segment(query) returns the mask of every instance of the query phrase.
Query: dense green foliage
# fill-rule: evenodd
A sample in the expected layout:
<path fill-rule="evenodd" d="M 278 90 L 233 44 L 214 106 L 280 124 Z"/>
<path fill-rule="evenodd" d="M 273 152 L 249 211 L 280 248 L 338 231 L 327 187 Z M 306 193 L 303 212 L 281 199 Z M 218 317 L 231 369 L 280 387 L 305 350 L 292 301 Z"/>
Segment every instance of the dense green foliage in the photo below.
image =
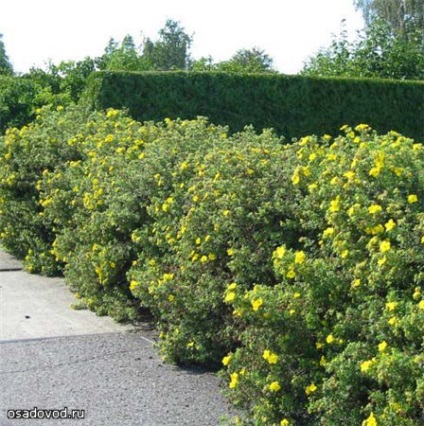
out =
<path fill-rule="evenodd" d="M 268 130 L 258 135 L 251 128 L 229 137 L 227 128 L 210 124 L 204 119 L 139 123 L 119 111 L 91 112 L 77 107 L 38 110 L 36 121 L 20 129 L 9 129 L 0 140 L 0 239 L 5 247 L 22 258 L 28 270 L 50 273 L 62 271 L 84 306 L 117 319 L 135 318 L 146 308 L 154 314 L 161 332 L 159 345 L 164 356 L 173 361 L 218 365 L 223 357 L 231 399 L 246 409 L 245 424 L 270 425 L 352 425 L 413 426 L 423 421 L 424 381 L 423 337 L 424 317 L 424 215 L 423 146 L 393 131 L 381 136 L 362 123 L 353 129 L 346 125 L 341 136 L 305 137 L 290 145 Z"/>
<path fill-rule="evenodd" d="M 72 94 L 72 89 L 76 89 L 76 84 L 71 83 L 75 81 L 71 76 L 66 80 L 40 70 L 33 70 L 30 74 L 23 76 L 0 76 L 0 134 L 3 134 L 6 129 L 14 126 L 19 127 L 29 123 L 36 117 L 36 109 L 44 105 L 64 105 L 73 103 Z"/>
<path fill-rule="evenodd" d="M 241 130 L 246 125 L 252 124 L 257 129 L 272 128 L 279 134 L 289 138 L 311 133 L 335 133 L 343 123 L 366 122 L 381 133 L 396 128 L 405 135 L 419 139 L 424 137 L 424 84 L 419 82 L 403 82 L 366 79 L 327 79 L 267 74 L 197 73 L 176 72 L 172 73 L 144 73 L 102 72 L 91 75 L 87 97 L 96 109 L 117 108 L 126 108 L 135 119 L 160 121 L 167 117 L 189 119 L 204 115 L 216 124 L 229 125 L 232 132 Z"/>
<path fill-rule="evenodd" d="M 7 127 L 20 126 L 29 122 L 34 116 L 34 102 L 37 92 L 37 85 L 32 82 L 31 80 L 9 76 L 0 76 L 0 134 L 4 132 Z"/>
<path fill-rule="evenodd" d="M 192 61 L 191 70 L 196 72 L 203 71 L 228 72 L 249 73 L 276 72 L 273 67 L 273 59 L 261 49 L 255 47 L 251 49 L 242 49 L 236 52 L 229 60 L 216 63 L 214 63 L 211 57 L 207 58 L 204 57 L 196 61 Z"/>
<path fill-rule="evenodd" d="M 311 76 L 321 76 L 368 77 L 397 79 L 424 80 L 424 32 L 416 29 L 411 30 L 404 34 L 396 33 L 388 22 L 376 18 L 355 40 L 350 41 L 345 31 L 333 39 L 331 46 L 323 49 L 307 61 L 301 74 Z"/>
<path fill-rule="evenodd" d="M 2 39 L 3 36 L 0 32 L 0 75 L 12 75 L 13 73 L 13 68 L 11 64 L 7 55 L 6 50 L 4 43 Z"/>
<path fill-rule="evenodd" d="M 408 32 L 418 30 L 423 36 L 424 26 L 424 4 L 423 0 L 354 0 L 355 6 L 362 11 L 365 20 L 368 26 L 376 19 L 382 19 L 388 23 L 389 23 L 395 32 L 402 35 L 406 35 Z"/>

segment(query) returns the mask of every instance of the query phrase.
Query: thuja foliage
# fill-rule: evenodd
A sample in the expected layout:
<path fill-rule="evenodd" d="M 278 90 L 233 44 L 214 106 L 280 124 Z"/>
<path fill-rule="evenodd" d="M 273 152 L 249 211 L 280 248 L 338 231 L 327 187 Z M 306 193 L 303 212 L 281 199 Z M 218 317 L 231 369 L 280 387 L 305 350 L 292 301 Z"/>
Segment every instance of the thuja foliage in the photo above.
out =
<path fill-rule="evenodd" d="M 4 246 L 24 259 L 27 269 L 49 273 L 61 271 L 81 302 L 99 314 L 108 314 L 119 320 L 135 319 L 146 308 L 155 316 L 160 333 L 159 347 L 164 358 L 172 361 L 225 367 L 221 374 L 228 385 L 229 398 L 244 409 L 245 416 L 234 419 L 235 424 L 276 425 L 415 425 L 423 422 L 424 380 L 423 336 L 424 322 L 424 181 L 424 151 L 422 145 L 392 130 L 382 136 L 363 123 L 355 127 L 344 126 L 338 135 L 306 136 L 289 145 L 269 130 L 258 134 L 250 127 L 230 136 L 228 128 L 212 124 L 203 118 L 139 123 L 120 111 L 92 112 L 77 107 L 40 109 L 35 122 L 20 129 L 9 129 L 0 140 L 0 238 Z"/>
<path fill-rule="evenodd" d="M 307 134 L 336 133 L 343 123 L 366 122 L 379 132 L 384 133 L 394 129 L 409 137 L 420 139 L 424 138 L 424 82 L 419 82 L 372 79 L 326 78 L 272 74 L 250 74 L 211 72 L 175 72 L 159 73 L 102 72 L 91 75 L 86 98 L 95 109 L 118 108 L 127 108 L 132 117 L 138 120 L 162 120 L 166 117 L 192 119 L 199 115 L 205 116 L 215 123 L 229 126 L 231 132 L 241 131 L 246 125 L 253 125 L 256 129 L 273 128 L 276 133 L 289 139 Z"/>

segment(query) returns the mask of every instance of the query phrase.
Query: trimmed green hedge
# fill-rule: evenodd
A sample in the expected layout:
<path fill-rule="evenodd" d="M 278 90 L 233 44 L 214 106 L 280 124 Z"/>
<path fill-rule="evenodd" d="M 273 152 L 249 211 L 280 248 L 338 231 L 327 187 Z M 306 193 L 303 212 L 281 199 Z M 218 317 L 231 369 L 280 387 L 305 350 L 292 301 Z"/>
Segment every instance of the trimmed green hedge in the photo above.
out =
<path fill-rule="evenodd" d="M 127 108 L 134 119 L 160 121 L 167 117 L 173 119 L 177 118 L 190 119 L 200 115 L 208 117 L 213 123 L 229 125 L 232 131 L 238 131 L 251 124 L 257 129 L 270 128 L 289 139 L 307 134 L 336 134 L 341 125 L 365 122 L 381 133 L 395 129 L 418 140 L 424 139 L 424 82 L 367 79 L 315 78 L 298 76 L 251 74 L 166 72 L 97 72 L 90 77 L 85 99 L 96 109 L 117 108 Z"/>

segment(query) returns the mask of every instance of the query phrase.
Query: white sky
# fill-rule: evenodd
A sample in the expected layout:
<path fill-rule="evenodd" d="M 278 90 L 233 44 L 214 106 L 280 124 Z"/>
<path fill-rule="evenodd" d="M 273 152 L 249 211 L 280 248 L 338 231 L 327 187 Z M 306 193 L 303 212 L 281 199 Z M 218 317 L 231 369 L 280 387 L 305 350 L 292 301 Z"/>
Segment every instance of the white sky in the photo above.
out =
<path fill-rule="evenodd" d="M 102 54 L 110 38 L 121 41 L 126 34 L 132 35 L 137 45 L 141 43 L 142 35 L 155 40 L 160 29 L 164 27 L 166 19 L 178 20 L 186 33 L 194 36 L 191 52 L 194 59 L 211 55 L 214 61 L 228 60 L 238 49 L 259 47 L 273 58 L 275 67 L 281 72 L 289 74 L 297 73 L 302 67 L 305 60 L 320 48 L 329 46 L 332 34 L 340 34 L 342 19 L 346 19 L 347 27 L 353 36 L 364 25 L 360 13 L 355 11 L 352 0 L 211 0 L 206 2 L 198 0 L 121 0 L 112 2 L 105 0 L 0 0 L 0 29 L 9 59 L 17 72 L 25 72 L 32 66 L 44 68 L 49 60 L 56 64 L 63 60 L 79 60 L 87 56 L 96 57 Z"/>

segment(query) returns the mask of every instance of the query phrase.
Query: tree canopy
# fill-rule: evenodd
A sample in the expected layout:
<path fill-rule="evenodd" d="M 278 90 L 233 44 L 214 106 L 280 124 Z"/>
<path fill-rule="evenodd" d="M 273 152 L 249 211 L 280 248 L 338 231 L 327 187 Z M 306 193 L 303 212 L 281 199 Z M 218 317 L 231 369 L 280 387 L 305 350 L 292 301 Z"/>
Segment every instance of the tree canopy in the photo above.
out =
<path fill-rule="evenodd" d="M 389 23 L 395 32 L 405 35 L 412 30 L 424 31 L 424 0 L 354 0 L 354 4 L 357 9 L 362 11 L 366 24 L 371 25 L 377 17 Z"/>
<path fill-rule="evenodd" d="M 330 46 L 321 50 L 307 61 L 302 71 L 302 75 L 325 76 L 370 77 L 400 79 L 411 79 L 424 80 L 424 0 L 353 0 L 355 7 L 362 12 L 365 23 L 365 29 L 357 35 L 356 40 L 350 41 L 344 29 L 338 37 L 334 37 Z"/>
<path fill-rule="evenodd" d="M 4 43 L 2 39 L 4 35 L 0 33 L 0 75 L 9 75 L 13 74 L 13 68 L 6 53 L 6 51 Z"/>

